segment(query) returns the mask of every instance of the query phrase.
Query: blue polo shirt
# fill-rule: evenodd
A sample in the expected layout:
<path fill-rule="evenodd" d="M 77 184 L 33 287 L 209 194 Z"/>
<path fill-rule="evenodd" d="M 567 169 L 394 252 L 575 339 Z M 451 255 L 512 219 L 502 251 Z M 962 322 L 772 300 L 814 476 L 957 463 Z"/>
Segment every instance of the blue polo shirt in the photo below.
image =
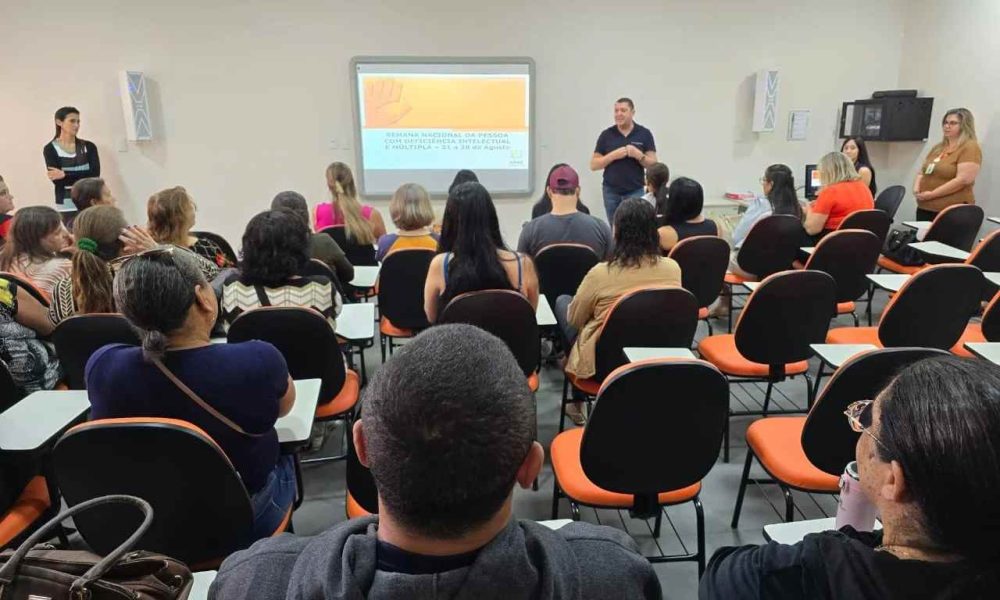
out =
<path fill-rule="evenodd" d="M 628 136 L 622 135 L 617 126 L 613 125 L 601 132 L 593 152 L 605 155 L 628 144 L 632 144 L 644 153 L 656 150 L 653 134 L 646 128 L 634 122 L 633 127 Z M 644 168 L 635 158 L 624 158 L 611 163 L 604 169 L 603 178 L 603 183 L 618 193 L 624 194 L 643 188 L 645 184 Z"/>

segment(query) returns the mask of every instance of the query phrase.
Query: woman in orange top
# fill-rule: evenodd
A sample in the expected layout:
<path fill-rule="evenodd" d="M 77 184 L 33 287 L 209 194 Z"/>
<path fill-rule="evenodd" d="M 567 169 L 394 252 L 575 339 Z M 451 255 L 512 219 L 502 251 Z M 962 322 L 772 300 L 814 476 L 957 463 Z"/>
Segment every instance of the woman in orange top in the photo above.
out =
<path fill-rule="evenodd" d="M 982 152 L 977 140 L 973 114 L 964 107 L 947 111 L 942 122 L 944 139 L 932 148 L 916 177 L 913 190 L 917 202 L 916 219 L 930 221 L 943 209 L 956 204 L 975 204 L 973 187 L 982 162 Z"/>
<path fill-rule="evenodd" d="M 822 157 L 818 165 L 822 187 L 818 196 L 808 209 L 804 222 L 804 229 L 809 236 L 813 236 L 816 241 L 827 233 L 838 228 L 845 217 L 858 210 L 873 209 L 874 201 L 871 191 L 863 181 L 850 160 L 842 152 L 831 152 Z"/>

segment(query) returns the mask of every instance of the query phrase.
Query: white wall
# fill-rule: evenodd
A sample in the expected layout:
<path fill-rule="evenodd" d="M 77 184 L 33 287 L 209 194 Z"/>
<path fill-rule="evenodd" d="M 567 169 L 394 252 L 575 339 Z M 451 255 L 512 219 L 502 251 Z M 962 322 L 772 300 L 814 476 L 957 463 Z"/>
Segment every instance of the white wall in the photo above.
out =
<path fill-rule="evenodd" d="M 67 103 L 82 109 L 82 136 L 99 144 L 106 177 L 132 220 L 144 222 L 144 201 L 154 190 L 183 183 L 197 199 L 199 227 L 217 231 L 237 243 L 247 218 L 266 207 L 274 192 L 291 187 L 315 201 L 324 196 L 323 167 L 332 160 L 354 161 L 353 134 L 347 67 L 352 55 L 529 55 L 537 61 L 537 156 L 538 186 L 552 162 L 567 161 L 581 171 L 584 199 L 601 217 L 600 174 L 585 172 L 597 133 L 611 123 L 612 101 L 622 94 L 636 99 L 639 122 L 654 130 L 660 155 L 674 173 L 700 179 L 709 198 L 718 198 L 726 188 L 754 189 L 766 164 L 785 161 L 796 171 L 833 148 L 839 102 L 896 86 L 900 68 L 905 0 L 714 0 L 641 0 L 619 5 L 601 0 L 478 2 L 447 0 L 359 2 L 343 0 L 291 0 L 285 3 L 179 0 L 167 6 L 110 0 L 6 1 L 0 26 L 4 49 L 0 65 L 0 172 L 7 178 L 20 205 L 52 202 L 51 186 L 45 178 L 40 147 L 52 137 L 52 112 Z M 116 78 L 118 70 L 144 70 L 150 83 L 156 142 L 126 145 Z M 779 127 L 773 134 L 751 134 L 752 73 L 767 66 L 780 68 Z M 497 201 L 507 242 L 513 244 L 533 198 Z M 784 141 L 790 109 L 811 109 L 812 121 L 808 142 Z M 887 152 L 878 148 L 875 161 L 887 160 Z"/>
<path fill-rule="evenodd" d="M 912 183 L 925 155 L 942 138 L 940 124 L 944 114 L 949 108 L 964 107 L 970 109 L 974 115 L 984 160 L 975 188 L 977 204 L 982 205 L 989 215 L 997 215 L 1000 210 L 1000 35 L 1000 0 L 969 0 L 942 2 L 938 0 L 913 0 L 905 15 L 905 30 L 900 75 L 900 88 L 918 89 L 923 96 L 935 97 L 930 138 L 927 143 L 901 143 L 892 145 L 889 160 L 891 176 L 911 189 Z M 909 192 L 899 214 L 912 219 L 915 204 Z"/>

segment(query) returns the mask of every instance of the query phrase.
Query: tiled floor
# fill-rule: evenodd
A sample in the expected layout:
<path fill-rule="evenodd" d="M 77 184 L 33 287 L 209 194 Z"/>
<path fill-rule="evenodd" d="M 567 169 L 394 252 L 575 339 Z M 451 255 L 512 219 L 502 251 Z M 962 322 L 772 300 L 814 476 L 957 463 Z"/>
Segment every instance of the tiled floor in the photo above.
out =
<path fill-rule="evenodd" d="M 738 530 L 730 529 L 730 523 L 746 450 L 744 438 L 746 426 L 758 417 L 737 417 L 732 419 L 731 432 L 732 455 L 728 464 L 719 459 L 704 481 L 701 496 L 705 512 L 707 556 L 721 546 L 761 543 L 763 525 L 781 522 L 785 503 L 777 486 L 749 486 Z M 298 534 L 314 534 L 345 518 L 344 462 L 304 468 L 306 500 L 293 518 Z M 562 387 L 562 374 L 554 365 L 546 365 L 541 374 L 541 384 L 537 396 L 540 441 L 547 449 L 558 429 L 559 398 Z M 659 542 L 666 554 L 696 547 L 695 514 L 691 504 L 667 508 Z M 542 520 L 550 518 L 553 480 L 550 467 L 547 463 L 539 479 L 539 491 L 516 489 L 514 499 L 515 515 L 520 518 Z M 694 562 L 655 565 L 666 598 L 689 599 L 697 597 L 697 568 Z M 657 552 L 649 527 L 641 521 L 631 520 L 626 512 L 581 508 L 582 520 L 621 528 L 625 525 L 645 553 Z M 795 493 L 797 519 L 808 519 L 834 515 L 836 507 L 835 497 Z M 805 380 L 801 377 L 778 384 L 777 407 L 806 406 Z M 763 397 L 763 385 L 731 385 L 731 403 L 735 411 Z M 369 369 L 375 370 L 379 363 L 377 346 L 366 353 Z M 569 518 L 569 507 L 564 499 L 560 505 L 560 518 Z M 832 326 L 847 326 L 852 324 L 849 317 L 842 317 Z M 876 298 L 876 309 L 886 300 L 883 293 Z M 698 337 L 706 335 L 705 326 L 700 325 Z M 329 451 L 335 453 L 334 442 L 328 442 Z M 816 373 L 816 363 L 814 358 L 810 373 Z M 763 476 L 758 466 L 752 474 Z"/>

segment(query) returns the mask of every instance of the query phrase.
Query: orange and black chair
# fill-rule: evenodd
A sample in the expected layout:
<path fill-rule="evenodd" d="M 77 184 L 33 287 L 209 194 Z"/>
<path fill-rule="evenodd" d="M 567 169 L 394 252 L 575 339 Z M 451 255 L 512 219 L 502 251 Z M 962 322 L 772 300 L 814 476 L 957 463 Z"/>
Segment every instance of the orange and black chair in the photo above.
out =
<path fill-rule="evenodd" d="M 773 413 L 802 412 L 798 410 L 768 411 L 774 384 L 800 374 L 806 379 L 809 406 L 812 406 L 812 388 L 808 370 L 808 360 L 812 355 L 811 344 L 823 342 L 836 308 L 836 283 L 828 273 L 811 270 L 778 272 L 764 279 L 749 297 L 732 334 L 720 334 L 703 338 L 697 347 L 702 358 L 717 366 L 733 382 L 766 382 L 767 388 L 761 410 L 730 411 L 729 415 L 767 415 Z M 727 419 L 723 460 L 729 459 L 729 419 Z"/>
<path fill-rule="evenodd" d="M 50 497 L 48 484 L 44 476 L 34 476 L 26 485 L 12 505 L 0 515 L 0 548 L 15 544 L 44 522 L 55 513 Z"/>
<path fill-rule="evenodd" d="M 110 344 L 123 344 L 139 346 L 141 342 L 136 332 L 122 314 L 114 313 L 77 314 L 60 322 L 52 333 L 51 337 L 64 372 L 64 381 L 70 390 L 86 390 L 85 369 L 88 359 L 103 346 Z"/>
<path fill-rule="evenodd" d="M 960 338 L 951 349 L 952 353 L 964 357 L 971 358 L 976 357 L 963 346 L 968 343 L 1000 342 L 1000 293 L 996 293 L 984 310 L 981 322 L 967 325 Z"/>
<path fill-rule="evenodd" d="M 950 206 L 939 212 L 926 232 L 923 241 L 936 241 L 966 251 L 970 251 L 984 219 L 984 211 L 980 206 L 963 204 Z M 914 274 L 922 269 L 927 265 L 903 265 L 883 255 L 879 257 L 878 264 L 880 268 L 896 273 L 905 274 Z M 928 263 L 954 262 L 946 258 L 935 258 L 929 255 L 924 255 Z"/>
<path fill-rule="evenodd" d="M 627 363 L 624 347 L 691 348 L 697 327 L 698 319 L 698 302 L 691 292 L 683 288 L 662 286 L 637 288 L 621 295 L 608 310 L 596 335 L 595 356 L 595 376 L 584 379 L 565 371 L 559 431 L 564 429 L 566 404 L 572 400 L 569 390 L 570 385 L 581 393 L 589 400 L 595 397 L 606 377 L 617 368 Z"/>
<path fill-rule="evenodd" d="M 0 279 L 5 279 L 14 282 L 18 287 L 22 288 L 27 292 L 46 308 L 50 306 L 50 296 L 36 286 L 34 282 L 20 274 L 9 272 L 0 272 Z"/>
<path fill-rule="evenodd" d="M 732 316 L 733 308 L 733 287 L 751 280 L 762 280 L 771 275 L 791 268 L 805 237 L 805 233 L 801 221 L 796 217 L 789 215 L 772 215 L 755 222 L 738 252 L 736 261 L 742 270 L 755 275 L 754 279 L 747 279 L 734 273 L 727 272 L 723 280 L 729 288 L 728 302 L 729 306 L 729 332 L 733 330 Z"/>
<path fill-rule="evenodd" d="M 190 565 L 192 570 L 213 569 L 229 554 L 252 543 L 253 510 L 249 495 L 235 469 L 222 450 L 206 432 L 186 421 L 158 418 L 97 419 L 71 428 L 57 443 L 53 452 L 53 465 L 59 486 L 69 506 L 109 494 L 125 494 L 143 498 L 153 506 L 155 517 L 149 530 L 137 543 L 138 548 L 171 556 Z M 74 522 L 85 542 L 98 554 L 107 555 L 134 532 L 142 516 L 139 512 L 124 514 L 119 506 L 96 508 L 74 517 Z M 273 535 L 286 531 L 291 522 L 291 506 L 282 523 Z"/>
<path fill-rule="evenodd" d="M 382 362 L 386 361 L 387 351 L 390 356 L 393 350 L 393 340 L 399 338 L 410 338 L 430 326 L 424 311 L 423 300 L 424 286 L 431 261 L 435 255 L 435 251 L 422 248 L 407 248 L 391 252 L 384 259 L 379 273 L 378 290 L 378 305 L 381 315 L 379 326 Z"/>
<path fill-rule="evenodd" d="M 345 225 L 335 225 L 323 229 L 319 232 L 330 236 L 343 250 L 349 262 L 354 266 L 374 266 L 378 264 L 376 257 L 376 251 L 374 246 L 369 244 L 358 244 L 348 238 Z"/>
<path fill-rule="evenodd" d="M 737 529 L 747 483 L 776 484 L 782 489 L 785 500 L 785 522 L 794 521 L 794 502 L 792 490 L 810 493 L 839 494 L 839 478 L 846 465 L 854 459 L 858 434 L 851 429 L 843 414 L 848 405 L 858 400 L 874 398 L 901 368 L 923 359 L 947 354 L 943 351 L 924 348 L 893 348 L 872 351 L 854 356 L 838 369 L 820 395 L 807 416 L 766 418 L 756 421 L 749 426 L 746 435 L 748 450 L 731 523 L 732 528 Z M 762 479 L 750 478 L 750 469 L 755 458 L 770 477 Z"/>
<path fill-rule="evenodd" d="M 883 210 L 876 209 L 859 210 L 852 213 L 843 219 L 837 230 L 859 229 L 868 231 L 872 233 L 878 238 L 880 245 L 884 243 L 891 225 L 891 220 Z"/>
<path fill-rule="evenodd" d="M 877 326 L 861 327 L 844 327 L 831 329 L 826 337 L 826 344 L 870 344 L 880 347 L 921 347 L 948 350 L 959 341 L 970 319 L 979 310 L 984 280 L 981 270 L 973 266 L 962 264 L 942 264 L 927 266 L 909 278 L 890 300 L 883 312 Z"/>
<path fill-rule="evenodd" d="M 874 205 L 875 208 L 884 211 L 889 218 L 890 222 L 894 219 L 896 213 L 904 197 L 906 190 L 904 186 L 898 185 L 893 185 L 881 191 L 875 200 Z"/>
<path fill-rule="evenodd" d="M 463 323 L 476 326 L 503 340 L 511 351 L 525 375 L 531 390 L 536 392 L 539 386 L 538 371 L 540 356 L 540 344 L 539 331 L 534 309 L 523 295 L 513 290 L 481 290 L 458 295 L 446 305 L 437 319 L 437 323 Z"/>
<path fill-rule="evenodd" d="M 865 294 L 869 287 L 866 275 L 874 271 L 883 244 L 874 233 L 865 229 L 839 229 L 823 237 L 817 245 L 803 268 L 825 272 L 832 276 L 837 286 L 837 315 L 850 314 L 853 318 L 855 326 L 859 325 L 855 302 Z M 859 211 L 860 213 L 875 212 L 884 217 L 882 211 Z"/>
<path fill-rule="evenodd" d="M 573 243 L 559 243 L 548 245 L 540 249 L 533 259 L 539 282 L 540 293 L 544 294 L 551 307 L 554 309 L 556 299 L 562 295 L 575 295 L 580 283 L 589 271 L 601 260 L 589 245 Z"/>
<path fill-rule="evenodd" d="M 651 562 L 696 561 L 701 575 L 705 566 L 704 516 L 700 498 L 701 482 L 717 460 L 728 406 L 729 391 L 726 379 L 715 367 L 703 361 L 691 359 L 655 359 L 636 362 L 618 368 L 608 375 L 597 394 L 597 401 L 586 426 L 559 433 L 553 441 L 550 449 L 554 479 L 552 518 L 557 518 L 559 497 L 568 498 L 574 520 L 580 520 L 580 506 L 628 510 L 633 517 L 656 520 L 651 532 L 654 539 L 659 538 L 663 507 L 692 501 L 696 512 L 697 552 L 685 555 L 648 557 Z"/>
<path fill-rule="evenodd" d="M 682 286 L 694 294 L 699 306 L 698 319 L 704 321 L 708 327 L 709 334 L 714 333 L 709 319 L 709 306 L 717 300 L 721 292 L 729 264 L 730 252 L 728 243 L 718 236 L 694 236 L 680 241 L 672 248 L 668 256 L 677 262 L 681 268 L 682 278 Z"/>
<path fill-rule="evenodd" d="M 298 274 L 304 277 L 315 276 L 319 276 L 324 277 L 330 280 L 338 290 L 345 302 L 349 300 L 344 288 L 344 284 L 336 273 L 327 263 L 315 258 L 310 258 Z"/>
<path fill-rule="evenodd" d="M 319 402 L 316 409 L 315 421 L 345 420 L 345 446 L 354 417 L 360 386 L 357 373 L 347 368 L 336 337 L 325 318 L 313 309 L 294 307 L 261 307 L 242 313 L 232 324 L 228 332 L 228 343 L 235 343 L 253 340 L 265 341 L 275 346 L 283 356 L 293 379 L 321 379 Z M 302 460 L 303 464 L 343 459 L 346 455 L 346 447 L 342 455 Z"/>
<path fill-rule="evenodd" d="M 191 235 L 199 239 L 203 239 L 215 243 L 222 252 L 225 258 L 231 265 L 235 266 L 239 264 L 238 256 L 233 248 L 223 236 L 212 232 L 204 231 L 192 231 Z M 218 264 L 218 260 L 214 261 Z"/>

